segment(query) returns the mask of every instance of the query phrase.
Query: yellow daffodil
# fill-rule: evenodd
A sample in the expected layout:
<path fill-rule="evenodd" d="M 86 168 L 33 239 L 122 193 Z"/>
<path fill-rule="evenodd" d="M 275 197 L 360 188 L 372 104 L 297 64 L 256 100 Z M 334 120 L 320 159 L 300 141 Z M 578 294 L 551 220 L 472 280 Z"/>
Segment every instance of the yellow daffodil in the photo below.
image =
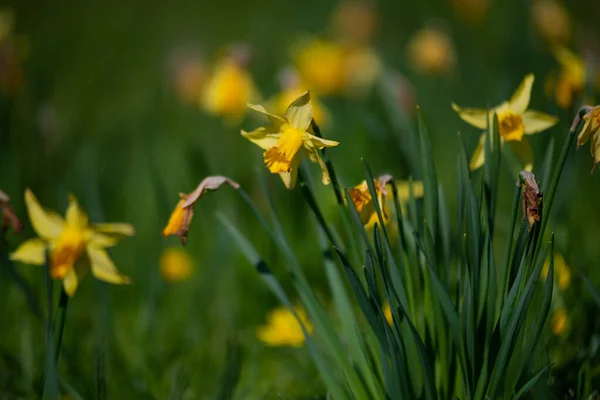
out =
<path fill-rule="evenodd" d="M 576 97 L 582 94 L 586 83 L 586 73 L 585 62 L 581 57 L 564 47 L 557 47 L 553 53 L 560 66 L 560 71 L 556 74 L 550 74 L 546 82 L 546 91 L 552 93 L 558 106 L 565 109 L 571 106 Z"/>
<path fill-rule="evenodd" d="M 284 117 L 277 116 L 268 112 L 263 106 L 248 104 L 249 108 L 269 118 L 272 124 L 267 127 L 261 127 L 251 132 L 240 131 L 243 136 L 265 150 L 263 155 L 265 164 L 271 173 L 279 173 L 287 189 L 293 189 L 295 185 L 299 166 L 303 153 L 310 161 L 319 163 L 322 170 L 322 180 L 324 184 L 329 184 L 329 177 L 326 166 L 321 158 L 318 150 L 328 147 L 338 146 L 338 142 L 320 138 L 309 133 L 314 112 L 310 99 L 310 92 L 307 91 L 289 105 Z"/>
<path fill-rule="evenodd" d="M 293 71 L 287 70 L 283 75 L 281 81 L 282 90 L 268 102 L 269 106 L 273 109 L 276 115 L 284 115 L 289 105 L 308 90 L 306 85 L 301 82 L 299 76 Z M 328 111 L 324 105 L 312 93 L 311 98 L 311 103 L 313 107 L 313 118 L 319 126 L 323 126 L 328 123 L 330 116 Z"/>
<path fill-rule="evenodd" d="M 585 121 L 584 125 L 579 134 L 577 140 L 577 148 L 586 143 L 591 137 L 590 146 L 591 154 L 594 160 L 594 166 L 592 172 L 600 161 L 600 106 L 597 106 L 590 109 L 587 114 L 584 115 L 583 120 Z"/>
<path fill-rule="evenodd" d="M 557 2 L 553 0 L 537 0 L 533 2 L 531 9 L 531 14 L 534 25 L 542 37 L 551 44 L 563 44 L 568 42 L 571 36 L 571 23 L 570 18 L 565 9 Z"/>
<path fill-rule="evenodd" d="M 13 260 L 29 264 L 44 265 L 46 250 L 51 255 L 49 260 L 50 274 L 53 279 L 62 279 L 65 291 L 70 297 L 75 293 L 81 276 L 78 267 L 82 257 L 87 258 L 93 275 L 98 279 L 115 284 L 124 284 L 129 283 L 129 278 L 120 274 L 104 249 L 113 246 L 122 238 L 134 234 L 134 228 L 128 224 L 114 223 L 90 225 L 87 216 L 73 196 L 69 197 L 69 205 L 64 219 L 53 211 L 46 210 L 41 207 L 33 193 L 28 188 L 25 193 L 25 200 L 30 220 L 34 230 L 39 237 L 25 242 L 14 252 L 9 256 Z"/>
<path fill-rule="evenodd" d="M 308 319 L 305 311 L 301 308 L 294 309 L 298 318 L 286 307 L 277 307 L 269 312 L 267 316 L 267 321 L 266 325 L 262 326 L 257 329 L 257 337 L 264 343 L 269 346 L 279 347 L 286 346 L 297 347 L 302 347 L 305 340 L 304 334 L 298 319 L 302 322 L 307 332 L 311 334 L 313 330 L 312 325 Z"/>
<path fill-rule="evenodd" d="M 353 45 L 364 45 L 370 42 L 378 24 L 378 17 L 376 13 L 375 5 L 372 1 L 359 0 L 341 1 L 333 14 L 332 21 L 333 27 L 340 42 Z"/>
<path fill-rule="evenodd" d="M 532 150 L 524 135 L 529 135 L 539 133 L 555 125 L 559 121 L 556 117 L 536 111 L 528 109 L 534 78 L 534 74 L 529 74 L 524 79 L 509 101 L 504 102 L 490 110 L 478 109 L 462 108 L 453 103 L 452 107 L 464 121 L 480 129 L 487 129 L 488 119 L 491 123 L 494 113 L 498 116 L 500 140 L 501 144 L 508 142 L 515 153 L 524 165 L 524 169 L 530 171 L 532 167 L 533 159 Z M 483 132 L 469 165 L 471 170 L 475 170 L 484 164 L 486 134 Z"/>
<path fill-rule="evenodd" d="M 340 45 L 334 42 L 318 39 L 312 39 L 298 46 L 294 56 L 295 64 L 302 81 L 306 83 L 317 94 L 325 96 L 339 93 L 343 90 L 345 83 L 344 50 Z"/>
<path fill-rule="evenodd" d="M 393 317 L 391 309 L 389 303 L 385 303 L 383 307 L 383 313 L 389 325 L 391 326 L 393 322 Z"/>
<path fill-rule="evenodd" d="M 564 307 L 560 307 L 555 311 L 551 320 L 551 325 L 553 334 L 557 336 L 561 335 L 565 330 L 567 326 L 568 322 L 568 317 L 566 311 Z"/>
<path fill-rule="evenodd" d="M 217 62 L 209 79 L 205 86 L 201 99 L 201 105 L 210 113 L 236 119 L 242 117 L 245 111 L 247 102 L 255 101 L 258 97 L 258 93 L 252 78 L 250 74 L 241 61 L 236 59 L 235 57 L 229 56 Z"/>
<path fill-rule="evenodd" d="M 447 73 L 454 67 L 456 59 L 454 47 L 451 39 L 446 32 L 438 28 L 426 27 L 416 32 L 409 41 L 407 47 L 407 56 L 409 61 L 414 69 L 421 73 L 434 75 Z"/>
<path fill-rule="evenodd" d="M 451 0 L 451 3 L 454 9 L 454 12 L 463 20 L 471 24 L 478 24 L 482 23 L 485 19 L 488 10 L 490 5 L 490 0 Z"/>
<path fill-rule="evenodd" d="M 187 280 L 192 275 L 193 267 L 193 262 L 190 254 L 181 248 L 167 248 L 162 253 L 160 257 L 160 272 L 163 279 L 168 282 L 177 282 Z"/>
<path fill-rule="evenodd" d="M 235 189 L 240 188 L 238 183 L 224 176 L 209 176 L 200 182 L 200 183 L 194 191 L 188 194 L 180 193 L 179 195 L 180 199 L 171 215 L 167 224 L 161 233 L 166 238 L 172 235 L 180 236 L 182 244 L 186 245 L 188 231 L 193 217 L 195 204 L 206 192 L 219 189 L 223 184 L 227 184 Z"/>
<path fill-rule="evenodd" d="M 559 253 L 554 253 L 554 271 L 557 278 L 557 283 L 560 290 L 564 290 L 570 285 L 571 279 L 571 272 L 570 268 L 566 263 L 563 256 Z M 547 276 L 549 270 L 550 262 L 549 256 L 545 263 L 541 272 L 541 276 L 544 280 Z"/>
<path fill-rule="evenodd" d="M 14 231 L 12 232 L 18 233 L 22 231 L 23 226 L 20 220 L 15 213 L 10 203 L 10 197 L 0 189 L 0 214 L 1 218 L 0 223 L 0 240 L 4 240 L 4 235 L 9 226 Z"/>
<path fill-rule="evenodd" d="M 350 196 L 365 228 L 369 230 L 373 228 L 375 224 L 379 222 L 374 203 L 368 188 L 368 182 L 364 181 L 355 187 L 349 190 Z M 373 181 L 381 209 L 384 222 L 386 224 L 391 220 L 390 204 L 388 204 L 388 194 L 390 202 L 392 201 L 391 194 L 391 189 L 388 190 L 387 185 L 394 179 L 389 175 L 385 175 Z M 405 181 L 397 181 L 398 197 L 401 206 L 407 203 L 410 198 L 410 194 L 411 188 L 414 197 L 419 198 L 423 196 L 423 183 L 419 181 L 412 182 L 412 188 L 409 182 Z"/>

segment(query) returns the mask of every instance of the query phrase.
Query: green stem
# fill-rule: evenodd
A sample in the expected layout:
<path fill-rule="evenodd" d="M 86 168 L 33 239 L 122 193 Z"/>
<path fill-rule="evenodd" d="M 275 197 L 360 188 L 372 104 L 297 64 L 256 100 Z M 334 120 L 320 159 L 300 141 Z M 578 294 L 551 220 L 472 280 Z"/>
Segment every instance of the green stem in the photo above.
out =
<path fill-rule="evenodd" d="M 342 192 L 340 188 L 339 182 L 333 165 L 328 155 L 326 148 L 323 148 L 321 151 L 323 160 L 325 164 L 328 171 L 338 204 L 343 205 L 344 203 Z M 313 119 L 310 124 L 316 136 L 322 139 L 322 135 L 319 127 Z"/>
<path fill-rule="evenodd" d="M 498 307 L 496 311 L 499 313 L 502 308 L 503 304 L 508 292 L 508 287 L 511 265 L 511 256 L 513 240 L 514 230 L 516 223 L 517 215 L 519 207 L 519 203 L 521 192 L 521 188 L 515 184 L 515 190 L 514 190 L 511 215 L 509 220 L 510 224 L 507 236 L 504 252 L 504 260 L 500 284 L 501 294 L 499 297 Z"/>
<path fill-rule="evenodd" d="M 55 360 L 57 363 L 59 358 L 66 317 L 66 315 L 69 297 L 66 292 L 63 285 L 61 287 L 61 291 L 57 313 L 56 318 L 54 322 L 55 328 L 58 321 L 58 330 L 56 343 L 55 350 Z"/>

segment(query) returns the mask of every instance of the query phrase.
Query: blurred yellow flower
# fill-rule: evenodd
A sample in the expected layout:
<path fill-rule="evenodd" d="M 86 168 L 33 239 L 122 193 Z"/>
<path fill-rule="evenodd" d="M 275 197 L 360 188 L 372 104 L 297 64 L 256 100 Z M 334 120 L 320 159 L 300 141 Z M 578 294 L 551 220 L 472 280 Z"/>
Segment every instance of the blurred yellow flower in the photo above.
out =
<path fill-rule="evenodd" d="M 217 62 L 201 96 L 201 105 L 210 113 L 235 119 L 242 117 L 246 109 L 245 104 L 258 99 L 258 93 L 254 83 L 250 74 L 241 61 L 234 57 L 230 56 L 224 58 Z"/>
<path fill-rule="evenodd" d="M 545 84 L 547 92 L 552 92 L 558 106 L 565 109 L 571 106 L 576 97 L 582 94 L 586 83 L 586 75 L 585 62 L 581 57 L 564 47 L 560 46 L 555 49 L 553 53 L 560 66 L 560 71 L 555 75 L 550 74 Z"/>
<path fill-rule="evenodd" d="M 329 183 L 329 175 L 325 164 L 321 158 L 318 150 L 328 147 L 338 146 L 338 142 L 320 138 L 309 133 L 314 112 L 310 99 L 310 92 L 307 91 L 289 105 L 284 117 L 271 114 L 262 106 L 258 105 L 248 104 L 249 108 L 269 118 L 271 125 L 267 127 L 261 127 L 251 132 L 241 131 L 241 135 L 265 150 L 263 155 L 265 164 L 271 173 L 279 173 L 287 189 L 293 189 L 295 185 L 299 166 L 303 153 L 310 161 L 319 163 L 322 170 L 322 180 L 325 185 Z"/>
<path fill-rule="evenodd" d="M 451 3 L 454 9 L 454 11 L 460 18 L 469 23 L 474 24 L 478 24 L 482 23 L 485 19 L 488 10 L 490 5 L 490 0 L 451 0 Z"/>
<path fill-rule="evenodd" d="M 172 55 L 170 62 L 170 79 L 176 93 L 182 102 L 196 105 L 199 99 L 202 95 L 207 78 L 208 71 L 203 59 L 200 55 L 190 51 L 184 51 L 182 50 Z"/>
<path fill-rule="evenodd" d="M 374 225 L 379 221 L 373 200 L 369 191 L 367 182 L 365 180 L 355 187 L 349 190 L 349 194 L 360 217 L 363 224 L 367 230 L 373 229 Z M 394 178 L 389 175 L 384 175 L 374 180 L 374 184 L 385 225 L 389 222 L 391 218 L 390 205 L 387 200 L 389 195 L 390 203 L 392 200 L 391 195 L 391 191 L 388 191 L 387 186 Z M 410 187 L 410 183 L 406 181 L 397 181 L 398 197 L 401 206 L 404 206 L 410 198 L 410 193 L 411 189 L 415 198 L 419 198 L 423 196 L 423 183 L 419 181 L 412 182 L 412 188 Z"/>
<path fill-rule="evenodd" d="M 290 104 L 294 102 L 297 98 L 301 96 L 308 90 L 306 85 L 302 84 L 296 73 L 292 71 L 286 71 L 281 83 L 282 89 L 281 91 L 268 101 L 268 105 L 273 109 L 276 115 L 284 115 Z M 318 100 L 314 94 L 311 94 L 311 103 L 313 107 L 313 117 L 316 123 L 320 126 L 326 125 L 330 117 L 329 113 L 325 106 Z"/>
<path fill-rule="evenodd" d="M 69 205 L 64 219 L 53 211 L 43 209 L 32 192 L 28 188 L 25 193 L 25 200 L 30 220 L 34 230 L 39 237 L 25 242 L 14 252 L 10 256 L 11 260 L 18 261 L 29 264 L 44 265 L 46 251 L 50 251 L 50 274 L 53 279 L 62 279 L 65 292 L 72 297 L 77 288 L 81 275 L 79 268 L 79 262 L 82 256 L 87 256 L 92 273 L 98 279 L 115 284 L 124 284 L 129 283 L 129 278 L 120 274 L 104 249 L 114 246 L 122 237 L 134 235 L 134 227 L 128 224 L 112 223 L 90 225 L 87 216 L 72 195 L 69 199 Z"/>
<path fill-rule="evenodd" d="M 380 75 L 382 70 L 382 64 L 380 58 L 372 48 L 365 46 L 352 46 L 344 49 L 345 87 L 345 91 L 351 95 L 362 95 L 373 86 L 376 80 Z"/>
<path fill-rule="evenodd" d="M 318 39 L 312 39 L 299 46 L 294 55 L 295 64 L 302 81 L 306 83 L 314 92 L 320 95 L 330 95 L 339 93 L 343 90 L 345 83 L 344 51 L 342 47 L 334 42 Z"/>
<path fill-rule="evenodd" d="M 553 334 L 558 336 L 562 334 L 565 330 L 567 326 L 568 320 L 566 311 L 564 307 L 559 307 L 555 312 L 551 320 L 551 325 Z"/>
<path fill-rule="evenodd" d="M 299 319 L 309 335 L 313 332 L 313 328 L 304 309 L 295 307 L 294 310 L 298 318 L 286 307 L 280 306 L 270 311 L 267 316 L 267 322 L 265 326 L 260 326 L 257 330 L 257 337 L 264 343 L 269 346 L 279 347 L 283 346 L 302 347 L 305 340 L 304 334 L 298 319 Z"/>
<path fill-rule="evenodd" d="M 558 278 L 557 283 L 560 290 L 564 290 L 570 285 L 571 279 L 571 272 L 570 268 L 566 263 L 563 256 L 559 253 L 555 252 L 554 255 L 554 266 L 555 276 Z M 541 278 L 546 279 L 548 274 L 550 263 L 550 258 L 548 257 L 545 263 L 541 272 Z"/>
<path fill-rule="evenodd" d="M 341 1 L 334 13 L 332 19 L 333 27 L 341 42 L 354 45 L 363 45 L 369 43 L 377 27 L 378 21 L 374 2 L 362 0 L 350 0 L 348 1 Z"/>
<path fill-rule="evenodd" d="M 208 191 L 213 191 L 219 189 L 223 184 L 227 184 L 235 189 L 240 188 L 238 183 L 224 176 L 209 176 L 201 181 L 194 191 L 188 194 L 180 193 L 179 195 L 180 199 L 172 213 L 167 224 L 161 233 L 166 238 L 172 235 L 180 236 L 182 244 L 186 245 L 188 232 L 194 213 L 195 203 Z"/>
<path fill-rule="evenodd" d="M 571 34 L 571 23 L 570 18 L 563 6 L 553 0 L 535 0 L 531 7 L 531 14 L 534 25 L 542 37 L 548 42 L 552 44 L 563 44 L 569 41 Z"/>
<path fill-rule="evenodd" d="M 444 74 L 450 71 L 455 65 L 455 52 L 453 44 L 447 33 L 440 29 L 431 27 L 425 27 L 416 32 L 409 41 L 407 47 L 407 57 L 413 68 L 419 72 L 425 74 Z"/>
<path fill-rule="evenodd" d="M 192 275 L 193 267 L 193 261 L 189 253 L 181 248 L 176 248 L 172 247 L 164 250 L 161 255 L 160 260 L 160 272 L 163 279 L 168 282 L 177 282 L 187 280 Z"/>
<path fill-rule="evenodd" d="M 600 161 L 600 106 L 595 106 L 582 118 L 585 122 L 578 136 L 577 143 L 577 148 L 586 143 L 591 137 L 590 146 L 591 153 L 594 160 L 594 166 L 592 172 Z"/>
<path fill-rule="evenodd" d="M 498 116 L 500 141 L 501 145 L 506 141 L 510 144 L 512 149 L 523 164 L 525 170 L 531 171 L 533 160 L 532 150 L 524 135 L 529 135 L 539 133 L 553 126 L 558 122 L 558 118 L 544 113 L 528 109 L 534 78 L 534 74 L 528 74 L 521 83 L 509 101 L 504 102 L 490 110 L 480 109 L 461 108 L 452 102 L 452 107 L 464 121 L 480 129 L 487 129 L 488 118 L 491 124 L 494 113 Z M 485 163 L 485 146 L 486 134 L 483 133 L 476 148 L 469 165 L 471 170 L 477 169 Z"/>
<path fill-rule="evenodd" d="M 383 313 L 389 325 L 392 325 L 393 321 L 393 317 L 391 309 L 389 303 L 385 303 L 383 307 Z"/>

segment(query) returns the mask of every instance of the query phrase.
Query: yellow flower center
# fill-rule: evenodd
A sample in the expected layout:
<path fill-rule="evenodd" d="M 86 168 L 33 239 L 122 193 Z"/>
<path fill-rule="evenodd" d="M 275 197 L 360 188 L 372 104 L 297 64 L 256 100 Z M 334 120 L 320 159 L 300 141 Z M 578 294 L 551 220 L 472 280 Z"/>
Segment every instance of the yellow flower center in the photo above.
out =
<path fill-rule="evenodd" d="M 510 111 L 507 111 L 498 115 L 499 125 L 499 133 L 505 140 L 510 141 L 520 141 L 525 133 L 525 127 L 521 116 Z"/>
<path fill-rule="evenodd" d="M 270 148 L 264 153 L 264 160 L 266 165 L 272 173 L 290 172 L 292 161 L 294 157 L 302 145 L 305 134 L 305 132 L 295 128 L 288 124 L 283 124 L 281 128 L 282 133 L 278 141 L 277 145 Z"/>
<path fill-rule="evenodd" d="M 51 256 L 52 260 L 51 269 L 51 275 L 53 279 L 61 279 L 65 277 L 68 272 L 72 269 L 75 263 L 85 249 L 85 233 L 81 228 L 70 226 L 66 226 L 56 241 L 55 246 Z"/>

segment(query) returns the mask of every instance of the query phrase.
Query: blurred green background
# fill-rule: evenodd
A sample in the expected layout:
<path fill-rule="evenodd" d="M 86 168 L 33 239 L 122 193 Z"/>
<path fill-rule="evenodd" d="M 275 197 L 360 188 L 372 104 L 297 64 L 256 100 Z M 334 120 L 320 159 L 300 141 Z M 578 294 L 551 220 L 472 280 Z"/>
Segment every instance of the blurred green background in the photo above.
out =
<path fill-rule="evenodd" d="M 25 0 L 2 3 L 16 17 L 10 38 L 16 50 L 2 50 L 1 66 L 16 64 L 23 77 L 15 90 L 3 90 L 0 109 L 0 188 L 9 195 L 26 228 L 20 235 L 8 233 L 8 252 L 33 235 L 23 203 L 24 189 L 30 187 L 44 206 L 64 213 L 68 193 L 74 193 L 93 221 L 130 222 L 137 233 L 110 251 L 121 272 L 133 278 L 130 286 L 110 286 L 87 277 L 70 303 L 59 369 L 62 377 L 86 398 L 103 391 L 107 398 L 210 398 L 218 393 L 230 343 L 243 358 L 243 367 L 235 398 L 314 398 L 325 393 L 304 349 L 264 347 L 254 335 L 276 300 L 234 248 L 214 217 L 216 209 L 228 215 L 254 242 L 289 290 L 292 286 L 279 257 L 241 200 L 230 189 L 206 196 L 198 204 L 186 249 L 194 262 L 191 278 L 167 283 L 160 273 L 159 262 L 163 249 L 180 246 L 176 238 L 164 239 L 160 234 L 181 192 L 191 192 L 205 175 L 226 175 L 239 182 L 259 204 L 265 204 L 261 181 L 270 189 L 287 236 L 325 302 L 329 299 L 310 213 L 296 191 L 287 192 L 276 176 L 269 175 L 262 164 L 261 150 L 240 136 L 239 129 L 251 130 L 260 125 L 253 117 L 231 118 L 210 114 L 195 102 L 182 98 L 179 72 L 191 61 L 208 70 L 236 44 L 244 44 L 248 54 L 244 61 L 263 100 L 279 92 L 279 73 L 294 62 L 294 43 L 313 35 L 338 41 L 331 19 L 341 3 L 310 0 L 300 2 L 258 1 L 98 2 L 57 1 L 52 3 Z M 369 3 L 376 18 L 374 32 L 366 45 L 381 61 L 381 78 L 359 95 L 337 94 L 319 97 L 330 112 L 330 121 L 322 127 L 324 136 L 342 143 L 330 152 L 344 187 L 356 186 L 363 179 L 360 158 L 366 158 L 375 174 L 391 173 L 398 178 L 419 177 L 420 171 L 411 168 L 410 133 L 416 104 L 420 105 L 432 137 L 435 163 L 450 206 L 455 207 L 455 173 L 460 131 L 470 151 L 474 148 L 480 132 L 461 121 L 450 106 L 452 100 L 463 106 L 491 107 L 508 98 L 528 71 L 536 74 L 531 108 L 560 116 L 560 124 L 531 139 L 536 160 L 541 160 L 552 137 L 559 150 L 582 96 L 563 110 L 545 89 L 545 80 L 561 68 L 551 51 L 559 44 L 585 56 L 589 66 L 600 49 L 600 4 L 584 0 L 555 3 L 569 24 L 555 38 L 540 28 L 541 1 L 430 0 L 417 2 L 384 1 Z M 598 232 L 598 175 L 588 173 L 593 164 L 586 146 L 569 157 L 554 211 L 563 223 L 556 225 L 557 247 L 573 270 L 571 285 L 558 296 L 568 313 L 568 330 L 554 337 L 555 380 L 561 394 L 575 386 L 580 365 L 597 366 L 600 327 L 595 304 L 585 291 L 576 268 L 582 268 L 600 287 Z M 0 392 L 7 398 L 35 398 L 42 385 L 44 321 L 36 317 L 9 267 L 0 270 Z M 414 37 L 424 27 L 444 35 L 442 68 L 431 72 L 410 58 Z M 43 272 L 35 266 L 17 265 L 16 270 L 44 306 Z M 392 122 L 399 117 L 386 109 L 385 91 L 397 95 L 409 123 L 403 128 Z M 335 201 L 330 187 L 317 187 L 324 212 L 335 219 Z M 499 214 L 506 214 L 514 179 L 506 170 Z M 402 89 L 388 77 L 402 74 Z M 439 47 L 419 51 L 439 53 Z M 310 166 L 318 183 L 318 168 Z"/>

